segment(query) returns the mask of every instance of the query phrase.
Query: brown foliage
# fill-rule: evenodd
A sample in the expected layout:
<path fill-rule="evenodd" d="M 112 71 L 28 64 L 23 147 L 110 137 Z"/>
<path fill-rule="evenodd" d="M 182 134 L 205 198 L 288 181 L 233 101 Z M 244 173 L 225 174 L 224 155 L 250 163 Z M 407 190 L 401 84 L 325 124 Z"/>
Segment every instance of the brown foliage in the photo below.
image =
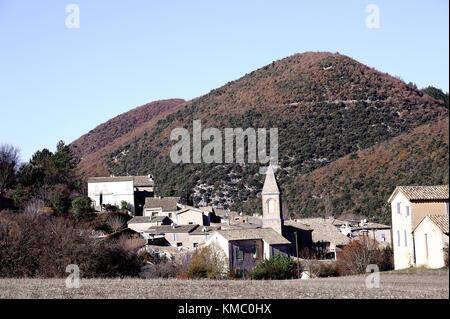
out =
<path fill-rule="evenodd" d="M 98 277 L 135 276 L 139 274 L 140 264 L 137 258 L 137 249 L 136 245 L 123 238 L 118 240 L 105 241 L 93 239 L 88 236 L 88 231 L 78 228 L 68 219 L 51 217 L 35 214 L 22 214 L 0 213 L 0 277 L 63 277 L 67 266 L 74 263 L 80 267 L 82 277 Z"/>
<path fill-rule="evenodd" d="M 369 265 L 377 265 L 381 271 L 388 270 L 392 267 L 391 258 L 391 251 L 387 249 L 380 249 L 377 242 L 372 240 L 353 240 L 350 244 L 346 246 L 339 255 L 337 266 L 341 275 L 353 275 L 365 273 Z"/>
<path fill-rule="evenodd" d="M 193 254 L 189 264 L 188 273 L 188 277 L 192 279 L 198 279 L 205 278 L 214 279 L 223 278 L 225 270 L 224 266 L 225 264 L 225 260 L 223 255 L 220 250 L 215 247 L 211 245 L 200 248 Z"/>

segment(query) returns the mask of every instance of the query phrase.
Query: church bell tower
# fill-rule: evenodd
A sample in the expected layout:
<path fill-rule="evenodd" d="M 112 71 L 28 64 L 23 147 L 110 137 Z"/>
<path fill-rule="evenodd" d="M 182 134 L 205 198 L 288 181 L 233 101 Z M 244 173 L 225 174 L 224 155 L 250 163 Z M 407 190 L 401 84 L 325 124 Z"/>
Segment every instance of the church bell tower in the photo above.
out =
<path fill-rule="evenodd" d="M 273 168 L 271 163 L 267 169 L 265 183 L 262 192 L 263 216 L 262 220 L 263 228 L 272 228 L 281 235 L 284 222 L 283 218 L 281 200 L 281 193 L 277 183 Z"/>

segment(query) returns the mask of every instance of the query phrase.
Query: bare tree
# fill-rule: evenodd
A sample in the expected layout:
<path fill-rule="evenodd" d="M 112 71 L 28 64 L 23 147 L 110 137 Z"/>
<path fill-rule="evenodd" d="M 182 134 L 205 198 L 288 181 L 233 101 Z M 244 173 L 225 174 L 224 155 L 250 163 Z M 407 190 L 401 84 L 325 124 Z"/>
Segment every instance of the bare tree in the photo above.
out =
<path fill-rule="evenodd" d="M 10 145 L 6 144 L 2 144 L 0 147 L 0 194 L 4 192 L 13 184 L 15 177 L 19 164 L 20 158 L 18 149 Z"/>
<path fill-rule="evenodd" d="M 125 219 L 119 216 L 113 216 L 109 217 L 106 223 L 109 227 L 113 233 L 117 232 L 126 228 L 126 223 Z"/>

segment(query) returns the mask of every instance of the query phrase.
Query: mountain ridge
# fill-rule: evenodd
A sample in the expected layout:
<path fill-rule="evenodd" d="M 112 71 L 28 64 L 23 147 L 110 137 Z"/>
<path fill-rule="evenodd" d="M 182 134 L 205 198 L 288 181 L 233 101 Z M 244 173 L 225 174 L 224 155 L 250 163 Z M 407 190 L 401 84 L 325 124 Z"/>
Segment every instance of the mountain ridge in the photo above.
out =
<path fill-rule="evenodd" d="M 308 52 L 291 56 L 274 62 L 193 100 L 183 102 L 145 122 L 139 127 L 126 133 L 83 159 L 80 166 L 87 175 L 106 174 L 144 174 L 151 172 L 156 176 L 161 195 L 181 195 L 185 201 L 195 204 L 209 204 L 249 211 L 257 209 L 256 205 L 249 205 L 257 196 L 262 186 L 257 165 L 217 165 L 213 166 L 203 165 L 175 165 L 167 158 L 171 146 L 170 133 L 174 127 L 192 128 L 192 120 L 199 119 L 204 127 L 255 127 L 278 127 L 280 132 L 280 164 L 282 168 L 278 174 L 281 184 L 290 185 L 295 178 L 327 165 L 345 156 L 384 142 L 422 125 L 434 122 L 449 115 L 443 103 L 398 79 L 364 65 L 351 58 L 338 54 Z M 289 207 L 301 213 L 300 203 Z"/>

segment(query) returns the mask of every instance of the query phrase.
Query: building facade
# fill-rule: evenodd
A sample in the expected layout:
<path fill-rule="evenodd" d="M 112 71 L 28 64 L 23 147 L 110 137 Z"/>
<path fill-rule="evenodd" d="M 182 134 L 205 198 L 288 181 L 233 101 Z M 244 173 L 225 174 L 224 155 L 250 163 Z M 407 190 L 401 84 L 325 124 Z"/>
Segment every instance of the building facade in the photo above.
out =
<path fill-rule="evenodd" d="M 424 267 L 434 269 L 442 268 L 446 266 L 446 257 L 448 260 L 449 232 L 449 221 L 448 216 L 440 215 L 431 215 L 425 217 L 414 230 L 414 237 L 416 256 L 416 263 L 417 267 Z"/>
<path fill-rule="evenodd" d="M 405 269 L 416 265 L 416 249 L 414 241 L 413 231 L 424 218 L 428 215 L 448 215 L 449 203 L 449 189 L 448 185 L 439 185 L 437 186 L 401 186 L 397 187 L 389 199 L 391 207 L 392 229 L 392 244 L 394 252 L 394 259 L 395 269 Z"/>
<path fill-rule="evenodd" d="M 121 207 L 123 202 L 126 202 L 128 206 L 128 210 L 135 215 L 141 215 L 146 198 L 154 196 L 154 182 L 152 176 L 148 175 L 149 176 L 126 176 L 96 177 L 88 179 L 88 196 L 92 201 L 94 209 L 99 212 L 103 211 L 106 205 Z"/>

